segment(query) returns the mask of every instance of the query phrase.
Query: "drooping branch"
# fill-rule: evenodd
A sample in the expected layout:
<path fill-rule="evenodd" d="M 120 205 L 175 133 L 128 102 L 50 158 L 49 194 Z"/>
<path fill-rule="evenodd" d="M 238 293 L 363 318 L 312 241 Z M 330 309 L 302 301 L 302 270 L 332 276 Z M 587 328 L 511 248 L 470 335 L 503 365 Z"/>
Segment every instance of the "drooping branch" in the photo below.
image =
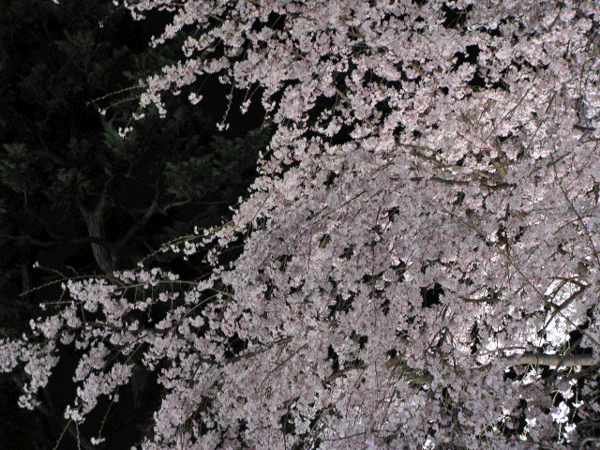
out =
<path fill-rule="evenodd" d="M 46 405 L 40 402 L 34 405 L 36 409 L 49 419 L 53 421 L 57 421 L 62 425 L 77 442 L 79 447 L 85 450 L 97 450 L 97 447 L 93 446 L 86 437 L 82 436 L 78 431 L 73 421 L 68 421 L 61 416 L 63 415 L 53 409 L 50 405 Z M 14 374 L 11 378 L 20 391 L 24 393 L 26 392 L 24 386 L 19 377 Z"/>
<path fill-rule="evenodd" d="M 582 355 L 573 355 L 543 354 L 527 352 L 520 355 L 514 355 L 507 358 L 511 365 L 538 365 L 562 367 L 590 366 L 594 366 L 599 364 L 598 358 L 593 355 L 584 354 Z"/>

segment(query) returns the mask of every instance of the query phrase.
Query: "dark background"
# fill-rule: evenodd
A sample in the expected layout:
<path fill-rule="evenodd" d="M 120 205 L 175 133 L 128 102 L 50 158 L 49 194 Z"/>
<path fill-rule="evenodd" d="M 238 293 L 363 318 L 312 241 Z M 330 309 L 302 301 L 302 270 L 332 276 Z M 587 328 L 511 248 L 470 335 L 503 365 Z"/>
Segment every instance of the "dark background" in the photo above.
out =
<path fill-rule="evenodd" d="M 63 278 L 99 274 L 136 267 L 143 258 L 145 267 L 169 268 L 186 279 L 199 278 L 206 269 L 196 257 L 183 261 L 165 253 L 146 258 L 168 240 L 191 233 L 195 225 L 201 228 L 219 224 L 231 216 L 230 206 L 236 205 L 255 177 L 258 152 L 265 149 L 273 129 L 263 122 L 264 111 L 255 105 L 243 117 L 238 109 L 246 93 L 235 90 L 227 118 L 230 128 L 222 134 L 216 129 L 228 106 L 224 100 L 230 89 L 211 76 L 198 81 L 194 90 L 205 99 L 195 107 L 187 100 L 191 87 L 178 96 L 166 95 L 167 119 L 160 119 L 155 108 L 146 109 L 143 120 L 132 120 L 141 92 L 137 81 L 160 71 L 162 67 L 181 58 L 180 46 L 190 30 L 185 30 L 175 40 L 154 50 L 147 45 L 152 36 L 158 36 L 173 17 L 169 12 L 151 12 L 144 21 L 133 21 L 128 10 L 103 0 L 62 0 L 58 6 L 49 0 L 3 0 L 0 15 L 0 338 L 18 338 L 28 327 L 28 320 L 41 314 L 39 303 L 60 299 Z M 41 393 L 42 405 L 33 412 L 16 407 L 23 374 L 0 374 L 0 449 L 53 449 L 67 423 L 62 417 L 66 405 L 74 400 L 75 387 L 71 381 L 77 354 L 61 354 L 61 361 L 46 390 Z M 151 374 L 139 374 L 138 388 L 123 387 L 119 404 L 112 406 L 102 431 L 107 441 L 98 448 L 129 449 L 151 425 L 151 411 L 157 407 L 161 394 Z M 80 443 L 84 449 L 96 434 L 108 406 L 106 401 L 82 426 Z M 57 449 L 77 449 L 72 426 L 65 434 Z M 119 128 L 133 128 L 124 141 L 119 135 Z"/>

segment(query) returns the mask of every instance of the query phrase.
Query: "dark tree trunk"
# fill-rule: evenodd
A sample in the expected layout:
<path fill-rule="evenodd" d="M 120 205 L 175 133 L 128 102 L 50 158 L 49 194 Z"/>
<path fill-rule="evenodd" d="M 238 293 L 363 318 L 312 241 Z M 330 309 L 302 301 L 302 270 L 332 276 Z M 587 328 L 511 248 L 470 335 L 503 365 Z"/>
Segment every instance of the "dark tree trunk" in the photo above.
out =
<path fill-rule="evenodd" d="M 84 219 L 89 236 L 105 242 L 103 243 L 91 243 L 92 251 L 95 259 L 99 267 L 105 274 L 110 275 L 117 269 L 117 256 L 112 245 L 106 239 L 104 223 L 106 210 L 108 206 L 108 195 L 105 190 L 102 195 L 100 200 L 94 209 L 90 211 L 83 205 L 78 198 L 77 203 L 78 207 Z"/>

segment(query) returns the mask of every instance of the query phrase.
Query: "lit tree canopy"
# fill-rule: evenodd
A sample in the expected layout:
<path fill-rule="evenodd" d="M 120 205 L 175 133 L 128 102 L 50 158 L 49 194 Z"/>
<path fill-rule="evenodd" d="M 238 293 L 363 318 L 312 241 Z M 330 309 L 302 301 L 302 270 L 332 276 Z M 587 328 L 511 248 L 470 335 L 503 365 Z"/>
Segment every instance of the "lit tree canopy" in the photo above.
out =
<path fill-rule="evenodd" d="M 22 360 L 30 377 L 22 403 L 35 406 L 35 392 L 46 383 L 63 345 L 74 345 L 82 355 L 74 376 L 80 387 L 65 416 L 80 424 L 102 395 L 112 395 L 129 380 L 135 363 L 157 373 L 166 391 L 152 431 L 141 446 L 146 449 L 361 449 L 565 449 L 594 440 L 592 424 L 600 409 L 597 399 L 599 261 L 598 152 L 600 5 L 592 1 L 309 1 L 267 0 L 159 2 L 140 1 L 130 6 L 136 14 L 159 6 L 178 10 L 173 23 L 156 44 L 189 27 L 202 31 L 185 41 L 183 61 L 150 79 L 141 106 L 156 104 L 162 112 L 161 91 L 179 90 L 207 74 L 218 73 L 223 83 L 250 91 L 261 87 L 263 107 L 277 127 L 248 200 L 240 205 L 232 221 L 171 246 L 187 256 L 197 252 L 214 266 L 207 278 L 188 283 L 160 270 L 117 273 L 118 283 L 97 279 L 65 283 L 68 298 L 59 311 L 34 323 L 33 338 L 3 342 L 2 370 L 13 370 Z M 145 298 L 132 298 L 132 287 L 147 286 Z M 232 258 L 226 250 L 243 245 L 240 255 Z M 195 103 L 201 92 L 188 95 Z"/>

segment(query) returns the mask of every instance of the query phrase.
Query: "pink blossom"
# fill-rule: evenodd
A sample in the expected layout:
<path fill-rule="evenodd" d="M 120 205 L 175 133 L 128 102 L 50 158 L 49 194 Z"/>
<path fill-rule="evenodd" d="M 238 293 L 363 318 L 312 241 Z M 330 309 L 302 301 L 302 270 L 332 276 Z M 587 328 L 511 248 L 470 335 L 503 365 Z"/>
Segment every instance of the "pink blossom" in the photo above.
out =
<path fill-rule="evenodd" d="M 154 438 L 141 444 L 143 449 L 289 448 L 313 445 L 322 449 L 389 448 L 569 448 L 576 444 L 578 421 L 597 413 L 598 385 L 583 374 L 577 387 L 565 387 L 563 380 L 576 365 L 597 363 L 600 338 L 597 320 L 600 284 L 597 139 L 600 96 L 594 28 L 600 20 L 599 2 L 517 1 L 350 2 L 341 0 L 215 2 L 144 0 L 128 6 L 138 14 L 161 6 L 175 10 L 174 21 L 154 43 L 165 42 L 190 25 L 206 30 L 184 43 L 183 60 L 148 79 L 140 106 L 156 105 L 166 115 L 160 93 L 178 90 L 211 73 L 222 83 L 244 88 L 262 87 L 261 102 L 277 127 L 248 198 L 239 205 L 231 222 L 170 244 L 170 249 L 187 257 L 206 247 L 212 273 L 183 294 L 167 289 L 131 303 L 123 293 L 136 283 L 148 290 L 178 282 L 177 275 L 144 269 L 116 274 L 120 287 L 97 278 L 65 284 L 73 303 L 58 314 L 33 323 L 32 331 L 48 343 L 0 341 L 0 370 L 11 371 L 23 362 L 31 380 L 22 404 L 33 406 L 55 363 L 55 350 L 65 329 L 83 354 L 74 378 L 79 385 L 78 397 L 65 415 L 80 422 L 95 406 L 99 395 L 110 395 L 131 376 L 129 365 L 106 365 L 107 349 L 97 343 L 106 342 L 128 357 L 139 342 L 146 344 L 141 360 L 150 371 L 168 361 L 157 377 L 167 392 L 155 417 Z M 533 361 L 537 354 L 557 363 L 556 383 L 518 361 Z M 155 323 L 130 320 L 133 309 L 150 312 L 157 303 L 173 307 Z M 593 355 L 587 359 L 565 353 L 571 331 L 583 332 L 582 343 Z M 575 389 L 587 400 L 576 408 L 553 404 L 552 394 L 561 391 L 566 399 Z M 241 255 L 225 267 L 219 256 L 238 240 L 244 241 Z M 89 324 L 75 305 L 102 318 Z M 426 296 L 438 286 L 444 291 L 428 304 Z M 294 424 L 293 433 L 282 426 L 282 416 Z M 244 343 L 237 351 L 230 348 L 234 337 Z M 188 97 L 194 104 L 203 99 L 198 92 Z M 211 398 L 210 406 L 199 408 L 202 398 Z M 447 12 L 448 5 L 458 9 L 456 17 Z M 511 380 L 506 370 L 520 374 Z M 571 430 L 565 439 L 561 426 Z"/>

